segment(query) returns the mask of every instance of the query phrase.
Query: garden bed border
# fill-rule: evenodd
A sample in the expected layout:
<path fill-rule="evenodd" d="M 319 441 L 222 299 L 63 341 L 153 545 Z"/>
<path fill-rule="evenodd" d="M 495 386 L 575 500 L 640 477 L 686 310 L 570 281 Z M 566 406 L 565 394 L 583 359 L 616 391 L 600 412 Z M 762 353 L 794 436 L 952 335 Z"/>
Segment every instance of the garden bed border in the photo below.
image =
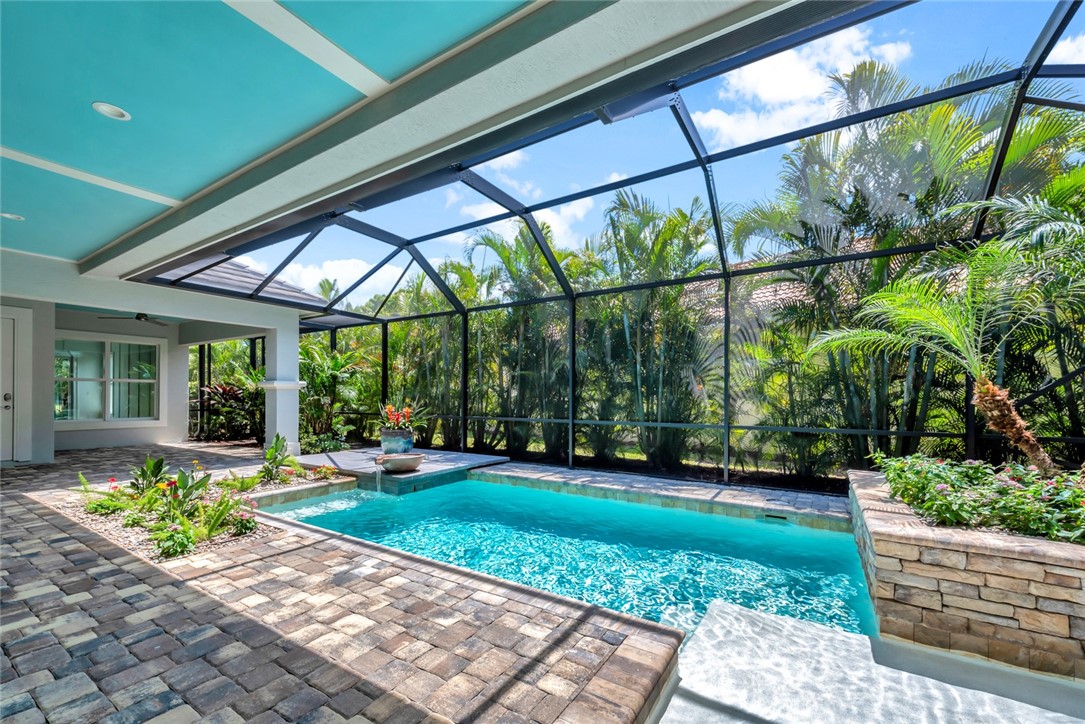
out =
<path fill-rule="evenodd" d="M 853 530 L 882 634 L 962 653 L 971 654 L 1031 670 L 1085 680 L 1085 545 L 986 531 L 932 525 L 915 514 L 907 504 L 891 498 L 883 475 L 867 471 L 848 471 Z"/>

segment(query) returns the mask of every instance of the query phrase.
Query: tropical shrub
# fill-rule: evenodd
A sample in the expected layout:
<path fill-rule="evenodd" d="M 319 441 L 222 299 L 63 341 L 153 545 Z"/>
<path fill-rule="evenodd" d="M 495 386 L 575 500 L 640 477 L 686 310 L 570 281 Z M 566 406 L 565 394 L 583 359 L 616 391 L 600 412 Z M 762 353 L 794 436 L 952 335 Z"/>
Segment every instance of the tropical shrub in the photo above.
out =
<path fill-rule="evenodd" d="M 1002 529 L 1010 532 L 1065 541 L 1085 543 L 1085 472 L 1046 474 L 1036 466 L 1013 463 L 997 466 L 973 460 L 960 463 L 918 455 L 894 459 L 878 454 L 874 459 L 884 473 L 892 495 L 908 504 L 920 514 L 940 524 Z"/>
<path fill-rule="evenodd" d="M 174 479 L 155 485 L 160 492 L 163 503 L 161 518 L 168 521 L 177 522 L 183 519 L 189 521 L 193 520 L 197 514 L 200 501 L 205 494 L 211 479 L 211 474 L 202 473 L 202 468 L 197 465 L 192 472 L 186 472 L 183 468 L 179 470 Z"/>
<path fill-rule="evenodd" d="M 265 451 L 265 461 L 262 465 L 260 475 L 264 481 L 275 482 L 284 480 L 283 468 L 289 469 L 297 473 L 303 473 L 303 469 L 295 457 L 290 454 L 287 449 L 287 441 L 282 435 L 277 433 L 271 444 Z"/>
<path fill-rule="evenodd" d="M 169 480 L 169 469 L 164 458 L 152 459 L 148 454 L 145 463 L 141 466 L 131 468 L 133 478 L 129 484 L 134 493 L 141 496 L 153 489 L 159 483 Z"/>
<path fill-rule="evenodd" d="M 232 526 L 233 519 L 242 504 L 242 499 L 233 494 L 228 492 L 209 502 L 197 502 L 196 514 L 193 520 L 196 530 L 196 538 L 198 542 L 212 539 Z"/>
<path fill-rule="evenodd" d="M 345 437 L 354 427 L 347 424 L 341 411 L 344 405 L 353 402 L 355 390 L 352 382 L 362 369 L 362 354 L 352 351 L 333 351 L 316 339 L 308 338 L 303 340 L 299 350 L 299 375 L 305 383 L 300 395 L 300 440 L 304 453 L 337 451 L 346 448 Z"/>
<path fill-rule="evenodd" d="M 217 486 L 240 493 L 248 492 L 256 487 L 264 481 L 263 475 L 259 474 L 244 477 L 236 475 L 232 470 L 227 477 L 217 481 Z"/>
<path fill-rule="evenodd" d="M 239 512 L 231 520 L 231 531 L 232 535 L 237 536 L 243 535 L 255 531 L 259 525 L 254 514 L 247 512 Z"/>
<path fill-rule="evenodd" d="M 321 465 L 311 471 L 311 474 L 314 479 L 321 480 L 328 480 L 334 477 L 338 474 L 338 470 L 333 465 Z"/>
<path fill-rule="evenodd" d="M 124 516 L 123 527 L 129 528 L 136 527 L 146 527 L 146 518 L 142 513 L 134 512 L 130 512 Z"/>
<path fill-rule="evenodd" d="M 87 501 L 85 508 L 88 513 L 99 515 L 111 515 L 120 511 L 128 509 L 129 505 L 125 501 L 112 497 L 107 496 L 105 497 L 100 497 Z"/>
<path fill-rule="evenodd" d="M 79 471 L 78 478 L 85 501 L 84 507 L 86 512 L 96 515 L 108 516 L 120 511 L 129 509 L 133 507 L 133 499 L 132 495 L 121 489 L 114 478 L 107 479 L 110 485 L 108 492 L 92 490 L 85 476 Z"/>
<path fill-rule="evenodd" d="M 151 537 L 155 544 L 156 550 L 161 557 L 168 558 L 184 555 L 195 549 L 197 541 L 194 525 L 185 518 L 175 522 L 161 524 L 151 533 Z"/>

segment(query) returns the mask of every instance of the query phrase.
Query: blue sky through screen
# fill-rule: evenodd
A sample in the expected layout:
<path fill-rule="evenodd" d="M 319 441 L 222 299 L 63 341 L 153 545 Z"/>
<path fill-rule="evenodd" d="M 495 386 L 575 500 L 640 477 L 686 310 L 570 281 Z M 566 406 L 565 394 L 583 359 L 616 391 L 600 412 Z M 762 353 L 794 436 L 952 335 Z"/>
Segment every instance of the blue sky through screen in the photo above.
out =
<path fill-rule="evenodd" d="M 832 119 L 837 114 L 828 75 L 845 73 L 869 58 L 895 67 L 902 75 L 920 86 L 939 87 L 949 75 L 974 62 L 1000 61 L 1011 67 L 1020 65 L 1055 6 L 1047 0 L 997 1 L 926 0 L 681 91 L 709 151 L 731 148 Z M 610 124 L 595 123 L 491 161 L 473 170 L 524 203 L 533 204 L 693 158 L 668 108 Z M 483 219 L 503 210 L 461 183 L 356 215 L 361 219 L 408 238 Z M 312 248 L 284 270 L 280 279 L 313 291 L 324 276 L 346 287 L 389 253 L 389 246 L 333 226 L 322 233 Z M 721 206 L 738 206 L 774 195 L 782 156 L 791 146 L 781 146 L 720 163 L 714 170 Z M 535 212 L 536 218 L 550 227 L 556 247 L 576 248 L 602 228 L 605 209 L 613 194 L 602 194 Z M 688 207 L 693 196 L 706 197 L 703 175 L 697 170 L 654 181 L 639 188 L 659 205 Z M 1085 13 L 1079 13 L 1050 57 L 1050 63 L 1085 63 Z M 349 301 L 358 302 L 389 290 L 407 263 L 403 254 L 366 283 Z M 460 259 L 471 232 L 463 232 L 426 243 L 424 253 L 436 265 L 447 256 Z M 240 259 L 259 270 L 273 269 L 287 252 L 279 245 Z M 492 230 L 511 236 L 515 225 L 507 222 L 490 225 Z M 419 272 L 415 264 L 407 277 Z"/>

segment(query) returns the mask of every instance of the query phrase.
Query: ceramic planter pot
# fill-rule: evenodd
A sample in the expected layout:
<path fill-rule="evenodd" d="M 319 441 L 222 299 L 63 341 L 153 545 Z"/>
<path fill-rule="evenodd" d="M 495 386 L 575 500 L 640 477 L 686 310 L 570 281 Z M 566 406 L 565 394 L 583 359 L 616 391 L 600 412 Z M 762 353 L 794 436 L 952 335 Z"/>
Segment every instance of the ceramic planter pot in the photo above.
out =
<path fill-rule="evenodd" d="M 407 453 L 413 449 L 414 437 L 413 430 L 395 429 L 381 428 L 381 443 L 382 451 L 387 454 Z"/>

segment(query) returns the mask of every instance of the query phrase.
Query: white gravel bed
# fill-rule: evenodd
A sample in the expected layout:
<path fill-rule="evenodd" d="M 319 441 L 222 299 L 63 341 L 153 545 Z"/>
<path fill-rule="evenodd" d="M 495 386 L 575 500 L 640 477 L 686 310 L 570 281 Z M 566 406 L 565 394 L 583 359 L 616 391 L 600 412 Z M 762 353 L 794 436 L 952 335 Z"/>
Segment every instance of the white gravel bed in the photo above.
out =
<path fill-rule="evenodd" d="M 79 488 L 66 490 L 53 490 L 46 493 L 29 494 L 34 498 L 89 529 L 107 538 L 121 547 L 151 562 L 160 562 L 204 553 L 237 543 L 261 538 L 277 531 L 275 527 L 260 522 L 254 531 L 241 536 L 234 536 L 228 531 L 210 540 L 198 543 L 192 551 L 184 556 L 166 559 L 158 555 L 149 531 L 141 527 L 123 527 L 126 511 L 119 511 L 110 515 L 100 515 L 89 513 L 85 510 L 86 498 Z M 296 476 L 284 482 L 263 482 L 251 490 L 239 494 L 244 497 L 257 493 L 287 488 L 317 482 L 337 482 L 351 480 L 349 476 L 339 475 L 327 480 L 319 480 Z M 216 471 L 207 489 L 213 499 L 230 490 L 216 484 L 229 474 Z M 237 475 L 242 477 L 254 474 L 259 470 L 259 465 L 233 470 Z M 91 489 L 98 492 L 108 492 L 108 485 L 92 485 Z M 118 480 L 116 484 L 124 486 L 125 482 Z"/>

